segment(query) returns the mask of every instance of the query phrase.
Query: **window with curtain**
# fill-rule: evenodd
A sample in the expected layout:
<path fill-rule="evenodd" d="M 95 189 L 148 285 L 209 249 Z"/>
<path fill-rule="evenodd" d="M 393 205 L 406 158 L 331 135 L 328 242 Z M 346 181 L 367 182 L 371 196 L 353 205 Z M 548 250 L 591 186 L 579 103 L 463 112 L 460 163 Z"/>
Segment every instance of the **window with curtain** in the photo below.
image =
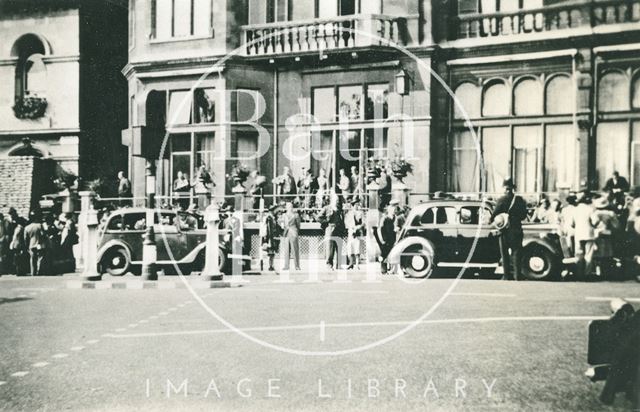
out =
<path fill-rule="evenodd" d="M 334 90 L 334 86 L 329 87 L 320 87 L 312 89 L 313 109 L 313 113 L 319 123 L 335 122 L 336 108 Z"/>
<path fill-rule="evenodd" d="M 365 120 L 380 119 L 386 119 L 388 116 L 388 100 L 389 86 L 388 82 L 383 84 L 373 84 L 367 85 L 366 107 L 365 114 Z"/>
<path fill-rule="evenodd" d="M 279 21 L 278 22 L 288 21 L 290 14 L 290 9 L 291 5 L 289 0 L 267 0 L 267 11 L 266 9 L 267 23 Z"/>
<path fill-rule="evenodd" d="M 515 87 L 513 92 L 514 104 L 514 114 L 519 116 L 521 115 L 528 116 L 542 114 L 543 110 L 543 99 L 542 86 L 539 80 L 530 78 L 526 78 L 518 82 Z"/>
<path fill-rule="evenodd" d="M 216 121 L 216 109 L 217 91 L 211 87 L 207 89 L 196 89 L 194 92 L 194 117 L 196 123 L 212 123 Z"/>
<path fill-rule="evenodd" d="M 556 191 L 564 187 L 570 187 L 574 186 L 577 162 L 577 153 L 578 149 L 574 126 L 571 124 L 563 124 L 559 125 L 546 125 L 545 148 L 544 183 L 543 191 Z"/>
<path fill-rule="evenodd" d="M 640 75 L 636 75 L 633 81 L 632 88 L 632 98 L 631 102 L 633 110 L 634 109 L 640 109 Z"/>
<path fill-rule="evenodd" d="M 196 147 L 196 156 L 193 173 L 195 174 L 195 169 L 203 165 L 212 174 L 216 154 L 215 145 L 215 135 L 212 131 L 206 133 L 199 133 L 195 135 Z"/>
<path fill-rule="evenodd" d="M 333 142 L 333 132 L 329 131 L 324 131 L 322 132 L 317 132 L 312 134 L 311 139 L 312 152 L 311 163 L 311 168 L 314 175 L 318 177 L 320 169 L 324 169 L 327 179 L 332 180 L 334 167 L 333 162 L 335 148 Z"/>
<path fill-rule="evenodd" d="M 602 187 L 615 170 L 624 176 L 629 172 L 629 123 L 625 121 L 621 122 L 602 122 L 598 124 L 596 140 L 596 174 L 599 186 Z"/>
<path fill-rule="evenodd" d="M 177 179 L 178 172 L 181 172 L 189 177 L 190 179 L 192 170 L 191 134 L 170 135 L 171 149 L 171 184 Z"/>
<path fill-rule="evenodd" d="M 509 127 L 487 127 L 482 130 L 482 146 L 484 166 L 485 190 L 489 192 L 500 192 L 502 188 L 502 184 L 505 178 L 511 176 L 509 168 L 509 164 L 511 153 L 511 139 Z"/>
<path fill-rule="evenodd" d="M 537 192 L 539 190 L 538 183 L 538 178 L 539 164 L 541 160 L 542 138 L 542 130 L 540 126 L 519 126 L 513 128 L 513 178 L 519 191 L 527 193 Z"/>
<path fill-rule="evenodd" d="M 190 91 L 186 90 L 184 91 L 172 91 L 170 94 L 169 103 L 168 124 L 171 125 L 190 124 L 191 120 L 191 106 L 192 100 Z"/>
<path fill-rule="evenodd" d="M 572 113 L 575 107 L 574 95 L 575 97 L 573 81 L 569 76 L 563 75 L 556 75 L 550 79 L 546 86 L 545 97 L 545 112 L 548 114 L 568 114 Z"/>
<path fill-rule="evenodd" d="M 603 112 L 612 111 L 624 111 L 629 109 L 630 88 L 627 76 L 619 72 L 608 72 L 601 77 L 598 86 L 598 110 Z"/>
<path fill-rule="evenodd" d="M 456 102 L 453 103 L 454 111 L 454 117 L 457 119 L 464 119 L 463 110 L 470 119 L 478 118 L 481 114 L 481 88 L 471 82 L 465 82 L 458 86 L 455 91 L 455 95 L 462 107 L 461 109 Z"/>
<path fill-rule="evenodd" d="M 362 101 L 363 95 L 362 90 L 362 86 L 340 86 L 338 88 L 339 116 L 340 120 L 362 120 Z"/>
<path fill-rule="evenodd" d="M 479 156 L 475 140 L 470 130 L 459 130 L 454 132 L 452 139 L 452 163 L 451 170 L 452 190 L 458 192 L 475 192 L 479 191 Z"/>
<path fill-rule="evenodd" d="M 631 162 L 632 170 L 630 176 L 632 177 L 630 182 L 632 186 L 640 186 L 640 121 L 636 121 L 632 123 L 632 131 L 631 154 Z"/>
<path fill-rule="evenodd" d="M 33 54 L 27 58 L 24 64 L 24 95 L 33 95 L 42 97 L 46 94 L 47 86 L 47 74 L 45 64 L 43 60 L 43 55 L 39 54 Z"/>
<path fill-rule="evenodd" d="M 510 112 L 509 108 L 510 106 L 510 92 L 506 84 L 501 81 L 495 81 L 485 86 L 485 87 L 482 105 L 482 116 L 507 116 Z"/>

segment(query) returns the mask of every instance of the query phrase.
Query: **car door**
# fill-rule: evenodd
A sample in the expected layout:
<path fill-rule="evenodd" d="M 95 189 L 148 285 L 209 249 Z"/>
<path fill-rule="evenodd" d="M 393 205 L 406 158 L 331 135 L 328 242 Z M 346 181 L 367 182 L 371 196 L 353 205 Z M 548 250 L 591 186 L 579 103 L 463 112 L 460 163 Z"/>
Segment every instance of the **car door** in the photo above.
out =
<path fill-rule="evenodd" d="M 491 210 L 485 206 L 477 205 L 471 205 L 467 206 L 461 206 L 459 210 L 459 216 L 460 222 L 458 226 L 458 256 L 461 262 L 465 262 L 471 253 L 470 263 L 489 264 L 497 263 L 500 257 L 499 251 L 498 238 L 492 225 L 490 224 Z"/>
<path fill-rule="evenodd" d="M 154 227 L 156 240 L 157 256 L 158 261 L 163 262 L 176 262 L 184 258 L 187 253 L 187 242 L 185 233 L 180 230 L 177 220 L 177 216 L 175 212 L 162 212 L 154 214 L 155 223 Z"/>
<path fill-rule="evenodd" d="M 455 207 L 448 205 L 435 205 L 425 210 L 421 218 L 420 227 L 416 234 L 429 240 L 434 244 L 437 262 L 450 262 L 455 261 L 457 253 L 457 232 L 455 216 L 456 216 L 456 211 Z"/>

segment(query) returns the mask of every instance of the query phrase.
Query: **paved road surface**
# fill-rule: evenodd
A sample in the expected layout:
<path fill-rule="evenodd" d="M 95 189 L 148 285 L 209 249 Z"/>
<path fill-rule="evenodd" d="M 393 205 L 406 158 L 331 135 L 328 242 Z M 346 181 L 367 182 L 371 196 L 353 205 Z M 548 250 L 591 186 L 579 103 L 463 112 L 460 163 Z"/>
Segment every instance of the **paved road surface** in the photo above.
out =
<path fill-rule="evenodd" d="M 334 283 L 325 275 L 320 283 L 306 283 L 294 275 L 292 284 L 277 283 L 276 276 L 252 277 L 244 287 L 204 291 L 195 296 L 188 290 L 69 290 L 63 278 L 0 278 L 0 410 L 224 410 L 464 410 L 603 410 L 596 398 L 603 384 L 592 384 L 582 375 L 586 367 L 586 329 L 589 319 L 609 314 L 607 297 L 640 298 L 640 285 L 633 283 L 547 283 L 465 280 L 458 283 L 446 299 L 441 299 L 452 284 L 452 279 L 435 279 L 413 286 L 390 276 L 379 283 L 365 283 L 361 275 L 350 283 Z M 418 324 L 413 323 L 442 300 L 436 310 Z M 628 405 L 621 398 L 611 410 L 624 410 Z M 353 352 L 368 345 L 374 348 Z"/>

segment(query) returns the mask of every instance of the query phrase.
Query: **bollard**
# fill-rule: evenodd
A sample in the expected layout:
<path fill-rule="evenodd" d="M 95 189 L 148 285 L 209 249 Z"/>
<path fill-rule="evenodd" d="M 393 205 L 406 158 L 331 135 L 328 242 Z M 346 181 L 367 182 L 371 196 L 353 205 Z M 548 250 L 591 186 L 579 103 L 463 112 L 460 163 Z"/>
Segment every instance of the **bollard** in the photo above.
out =
<path fill-rule="evenodd" d="M 205 264 L 202 272 L 200 276 L 201 279 L 207 281 L 220 281 L 223 279 L 223 275 L 220 271 L 219 266 L 219 229 L 218 225 L 220 221 L 219 210 L 216 202 L 212 201 L 205 211 L 205 220 L 207 224 Z"/>
<path fill-rule="evenodd" d="M 239 184 L 231 190 L 234 196 L 234 206 L 235 210 L 241 211 L 245 211 L 245 207 L 246 201 L 245 197 L 246 195 L 246 189 L 240 184 Z"/>
<path fill-rule="evenodd" d="M 157 259 L 157 249 L 155 241 L 155 234 L 153 225 L 147 225 L 144 237 L 143 246 L 143 260 L 141 272 L 141 279 L 149 281 L 154 281 L 158 279 L 156 263 Z"/>
<path fill-rule="evenodd" d="M 84 280 L 91 281 L 97 281 L 101 279 L 101 275 L 97 272 L 97 233 L 98 223 L 97 212 L 92 208 L 86 212 L 86 231 L 84 240 L 85 246 L 82 248 L 85 250 L 86 254 L 83 259 L 84 263 L 84 269 L 82 275 L 81 275 Z"/>
<path fill-rule="evenodd" d="M 87 255 L 87 236 L 88 238 L 87 230 L 87 217 L 91 209 L 92 211 L 92 198 L 94 193 L 90 191 L 81 191 L 79 193 L 81 201 L 81 207 L 78 219 L 79 252 L 79 257 L 77 266 L 79 270 L 85 268 L 85 258 Z"/>
<path fill-rule="evenodd" d="M 372 262 L 376 261 L 376 258 L 380 253 L 378 245 L 374 237 L 374 231 L 378 228 L 380 217 L 378 191 L 379 191 L 379 187 L 377 183 L 373 182 L 368 185 L 369 207 L 366 216 L 366 223 L 367 231 L 366 246 L 367 261 Z"/>

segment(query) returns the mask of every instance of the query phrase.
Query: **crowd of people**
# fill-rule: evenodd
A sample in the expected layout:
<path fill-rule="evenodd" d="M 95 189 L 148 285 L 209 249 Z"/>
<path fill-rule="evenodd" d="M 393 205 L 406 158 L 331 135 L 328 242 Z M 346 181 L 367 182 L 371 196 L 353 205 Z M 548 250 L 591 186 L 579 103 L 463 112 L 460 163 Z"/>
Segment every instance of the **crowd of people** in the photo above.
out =
<path fill-rule="evenodd" d="M 563 237 L 567 242 L 567 247 L 577 259 L 576 275 L 583 277 L 594 275 L 607 275 L 620 272 L 620 268 L 626 267 L 635 268 L 636 275 L 640 275 L 640 226 L 640 191 L 629 192 L 630 188 L 627 180 L 615 172 L 600 192 L 595 193 L 585 189 L 568 195 L 564 201 L 543 197 L 531 215 L 531 220 L 535 222 L 553 224 L 558 226 Z"/>
<path fill-rule="evenodd" d="M 329 190 L 327 203 L 313 214 L 314 221 L 319 222 L 323 235 L 323 245 L 326 267 L 331 270 L 344 268 L 348 270 L 359 269 L 364 250 L 363 246 L 367 228 L 365 214 L 360 197 L 351 196 L 349 202 L 345 203 L 345 196 Z M 268 271 L 274 271 L 274 257 L 282 249 L 283 262 L 282 271 L 290 270 L 290 261 L 293 260 L 295 270 L 300 270 L 300 231 L 302 219 L 293 202 L 286 202 L 284 208 L 278 205 L 271 206 L 260 223 L 260 236 L 262 249 L 268 260 Z M 407 209 L 400 207 L 398 201 L 392 200 L 385 208 L 375 236 L 380 244 L 382 272 L 387 273 L 389 269 L 385 259 L 393 246 L 398 233 L 403 227 Z"/>
<path fill-rule="evenodd" d="M 73 250 L 73 246 L 78 243 L 78 237 L 76 225 L 71 214 L 64 213 L 57 216 L 50 215 L 44 216 L 36 210 L 31 213 L 28 220 L 20 216 L 14 207 L 10 207 L 6 216 L 0 213 L 0 274 L 34 275 L 50 275 L 75 272 L 75 260 Z"/>

